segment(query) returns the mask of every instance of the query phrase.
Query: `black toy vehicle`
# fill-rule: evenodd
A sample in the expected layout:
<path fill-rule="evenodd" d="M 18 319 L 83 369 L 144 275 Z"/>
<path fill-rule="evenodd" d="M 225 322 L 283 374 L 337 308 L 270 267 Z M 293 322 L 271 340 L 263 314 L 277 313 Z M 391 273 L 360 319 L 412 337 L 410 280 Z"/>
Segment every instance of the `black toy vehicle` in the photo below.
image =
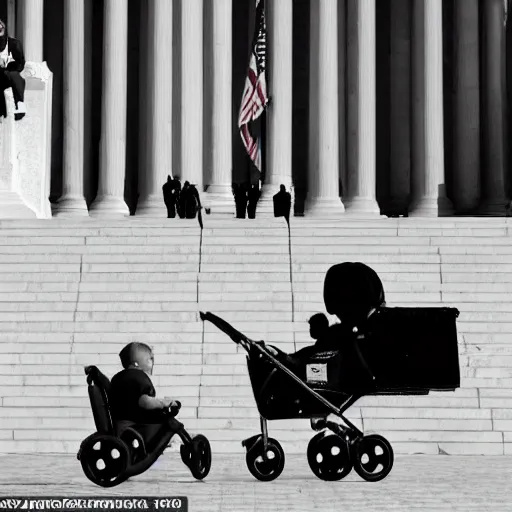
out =
<path fill-rule="evenodd" d="M 201 480 L 208 475 L 211 465 L 211 450 L 209 442 L 203 435 L 198 435 L 193 438 L 182 427 L 177 432 L 164 427 L 156 434 L 154 439 L 145 440 L 137 430 L 137 425 L 124 426 L 120 429 L 114 425 L 109 406 L 109 396 L 110 380 L 95 366 L 89 366 L 85 368 L 87 378 L 89 396 L 97 432 L 82 441 L 77 457 L 87 478 L 97 485 L 104 487 L 112 487 L 118 485 L 131 477 L 141 474 L 151 467 L 164 451 L 174 435 L 178 434 L 183 443 L 180 448 L 182 460 L 196 479 Z M 181 404 L 177 407 L 169 408 L 164 414 L 174 418 L 179 411 Z"/>

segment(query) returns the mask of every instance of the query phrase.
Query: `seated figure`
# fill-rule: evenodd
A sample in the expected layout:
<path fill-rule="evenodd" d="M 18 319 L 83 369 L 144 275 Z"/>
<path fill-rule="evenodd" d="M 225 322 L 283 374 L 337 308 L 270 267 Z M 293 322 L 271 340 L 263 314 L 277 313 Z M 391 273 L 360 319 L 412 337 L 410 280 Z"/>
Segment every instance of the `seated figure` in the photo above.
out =
<path fill-rule="evenodd" d="M 15 119 L 20 121 L 25 115 L 26 111 L 24 103 L 25 81 L 20 74 L 23 70 L 25 66 L 25 59 L 21 43 L 17 40 L 8 36 L 6 23 L 0 19 L 0 117 L 6 117 L 7 113 L 7 109 L 3 92 L 7 89 L 12 88 L 15 105 Z"/>
<path fill-rule="evenodd" d="M 179 204 L 179 200 L 181 189 L 181 183 L 177 177 L 171 178 L 168 174 L 167 182 L 162 186 L 164 200 L 167 210 L 167 218 L 176 218 L 176 211 Z"/>
<path fill-rule="evenodd" d="M 143 343 L 133 342 L 124 347 L 119 355 L 124 369 L 113 377 L 110 387 L 109 399 L 113 419 L 118 436 L 124 428 L 131 426 L 136 429 L 142 436 L 146 444 L 150 445 L 156 438 L 158 433 L 164 430 L 172 429 L 177 431 L 184 426 L 174 418 L 162 415 L 165 408 L 177 406 L 177 402 L 164 400 L 156 398 L 156 392 L 150 378 L 152 374 L 154 362 L 153 352 L 150 347 Z"/>
<path fill-rule="evenodd" d="M 290 362 L 302 362 L 308 359 L 312 353 L 323 351 L 336 350 L 346 351 L 352 343 L 364 329 L 369 319 L 378 308 L 385 306 L 385 296 L 382 282 L 374 270 L 361 262 L 346 262 L 332 266 L 328 271 L 324 281 L 324 302 L 328 313 L 337 316 L 341 322 L 333 325 L 324 330 L 313 346 L 307 347 L 287 356 Z M 268 347 L 271 353 L 285 355 L 274 347 Z"/>
<path fill-rule="evenodd" d="M 342 381 L 347 384 L 347 388 L 368 385 L 373 376 L 359 350 L 356 340 L 364 331 L 374 313 L 380 308 L 385 306 L 385 296 L 382 282 L 374 270 L 361 262 L 345 262 L 333 266 L 328 270 L 324 282 L 324 302 L 328 313 L 337 316 L 341 322 L 333 325 L 323 331 L 314 345 L 302 349 L 292 354 L 286 354 L 275 348 L 267 346 L 267 349 L 283 363 L 298 375 L 302 374 L 305 366 L 316 353 L 331 351 L 339 351 L 344 359 Z M 326 420 L 330 423 L 339 423 L 339 418 L 331 413 Z M 322 428 L 325 423 L 325 419 L 321 419 L 318 428 Z M 317 421 L 312 419 L 312 426 L 316 429 Z"/>

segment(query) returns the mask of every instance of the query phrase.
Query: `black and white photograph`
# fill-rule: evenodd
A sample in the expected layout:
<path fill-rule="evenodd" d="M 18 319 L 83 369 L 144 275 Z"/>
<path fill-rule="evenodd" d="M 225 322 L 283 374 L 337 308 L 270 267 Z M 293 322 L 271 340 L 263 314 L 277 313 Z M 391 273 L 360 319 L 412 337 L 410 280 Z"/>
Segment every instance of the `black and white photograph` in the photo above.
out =
<path fill-rule="evenodd" d="M 0 0 L 0 510 L 78 511 L 259 512 L 512 511 L 512 29 L 510 0 Z"/>

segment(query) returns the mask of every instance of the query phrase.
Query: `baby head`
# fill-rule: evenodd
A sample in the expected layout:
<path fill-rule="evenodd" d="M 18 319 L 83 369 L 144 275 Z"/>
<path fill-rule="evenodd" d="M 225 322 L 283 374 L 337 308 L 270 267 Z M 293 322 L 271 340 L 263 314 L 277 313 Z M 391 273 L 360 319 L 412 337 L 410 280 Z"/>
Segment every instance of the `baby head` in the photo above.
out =
<path fill-rule="evenodd" d="M 154 356 L 151 348 L 146 344 L 138 342 L 132 342 L 125 346 L 121 351 L 119 355 L 123 368 L 128 369 L 136 368 L 143 370 L 147 375 L 152 375 L 154 360 Z"/>
<path fill-rule="evenodd" d="M 376 272 L 365 264 L 358 262 L 345 262 L 331 267 L 327 272 L 324 283 L 324 302 L 328 313 L 336 315 L 342 321 L 351 321 L 355 325 L 366 319 L 372 310 L 385 305 L 385 296 L 382 283 Z"/>
<path fill-rule="evenodd" d="M 329 327 L 329 320 L 323 313 L 319 313 L 312 316 L 309 320 L 310 331 L 310 335 L 312 339 L 317 340 L 326 332 Z"/>

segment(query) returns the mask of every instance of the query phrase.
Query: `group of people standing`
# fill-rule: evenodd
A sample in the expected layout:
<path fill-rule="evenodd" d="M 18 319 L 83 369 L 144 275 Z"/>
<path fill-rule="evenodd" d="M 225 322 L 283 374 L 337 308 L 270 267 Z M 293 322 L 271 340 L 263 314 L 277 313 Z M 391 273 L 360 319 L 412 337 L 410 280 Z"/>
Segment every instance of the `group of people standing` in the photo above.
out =
<path fill-rule="evenodd" d="M 194 219 L 201 209 L 201 205 L 199 193 L 195 185 L 191 185 L 188 181 L 185 181 L 182 188 L 180 180 L 176 177 L 172 178 L 168 175 L 167 182 L 162 186 L 164 200 L 167 210 L 167 218 L 175 218 L 177 214 L 181 218 Z"/>
<path fill-rule="evenodd" d="M 239 184 L 235 184 L 232 186 L 236 210 L 236 218 L 246 218 L 246 214 L 249 219 L 255 219 L 256 215 L 256 207 L 261 194 L 260 189 L 258 185 L 251 185 L 247 183 L 243 183 Z"/>
<path fill-rule="evenodd" d="M 164 202 L 167 209 L 167 218 L 175 218 L 177 214 L 181 218 L 193 219 L 200 213 L 202 208 L 199 193 L 195 185 L 192 185 L 186 180 L 182 187 L 179 178 L 168 176 L 166 183 L 162 187 Z M 255 219 L 257 203 L 261 195 L 261 191 L 258 185 L 251 185 L 244 183 L 242 184 L 234 184 L 232 187 L 235 203 L 236 211 L 236 218 L 244 218 Z M 289 220 L 291 205 L 291 195 L 286 190 L 285 185 L 280 185 L 280 191 L 273 197 L 274 207 L 274 215 L 277 217 L 285 217 Z M 208 208 L 205 213 L 210 213 Z"/>

